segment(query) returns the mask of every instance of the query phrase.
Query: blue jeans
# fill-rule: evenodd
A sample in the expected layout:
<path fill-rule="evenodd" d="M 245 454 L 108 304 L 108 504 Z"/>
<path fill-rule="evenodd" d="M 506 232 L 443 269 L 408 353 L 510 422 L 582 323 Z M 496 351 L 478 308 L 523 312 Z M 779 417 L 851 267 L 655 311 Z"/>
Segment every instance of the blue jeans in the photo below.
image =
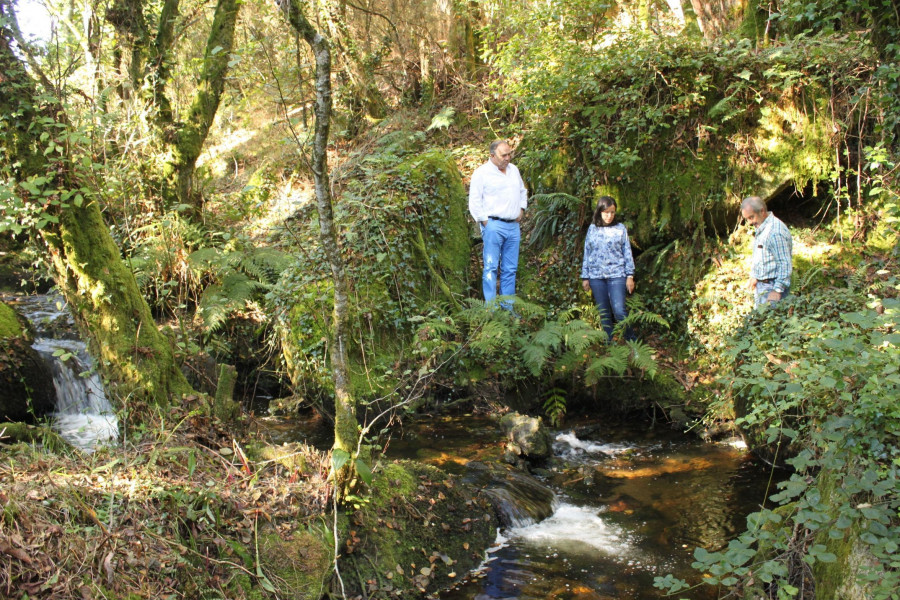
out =
<path fill-rule="evenodd" d="M 610 340 L 612 337 L 614 324 L 624 320 L 628 315 L 626 300 L 627 291 L 626 286 L 626 276 L 604 279 L 590 279 L 589 283 L 595 303 L 600 313 L 602 326 Z M 631 341 L 637 339 L 630 327 L 625 330 L 625 339 Z"/>
<path fill-rule="evenodd" d="M 499 270 L 499 288 L 501 296 L 511 296 L 515 294 L 515 285 L 518 262 L 520 238 L 520 227 L 518 222 L 508 223 L 497 220 L 488 220 L 487 224 L 481 227 L 483 243 L 483 267 L 482 284 L 485 301 L 489 302 L 497 296 L 498 268 Z"/>
<path fill-rule="evenodd" d="M 755 298 L 755 305 L 757 306 L 768 303 L 768 304 L 773 305 L 779 301 L 768 301 L 768 293 L 774 290 L 775 284 L 771 281 L 763 282 L 758 280 L 754 294 Z M 781 300 L 785 299 L 790 294 L 789 287 L 781 294 Z"/>

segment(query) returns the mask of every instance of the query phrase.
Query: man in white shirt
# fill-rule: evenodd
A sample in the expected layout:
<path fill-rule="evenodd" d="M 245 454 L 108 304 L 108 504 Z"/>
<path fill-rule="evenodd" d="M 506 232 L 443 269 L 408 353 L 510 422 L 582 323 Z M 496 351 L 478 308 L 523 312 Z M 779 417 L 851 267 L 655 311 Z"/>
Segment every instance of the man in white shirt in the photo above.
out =
<path fill-rule="evenodd" d="M 469 212 L 481 228 L 483 243 L 483 292 L 485 301 L 489 302 L 497 296 L 498 270 L 500 295 L 511 296 L 515 294 L 515 285 L 520 239 L 520 222 L 527 207 L 527 191 L 517 167 L 510 163 L 512 150 L 506 141 L 498 140 L 490 144 L 490 159 L 475 170 L 471 178 L 469 193 Z"/>

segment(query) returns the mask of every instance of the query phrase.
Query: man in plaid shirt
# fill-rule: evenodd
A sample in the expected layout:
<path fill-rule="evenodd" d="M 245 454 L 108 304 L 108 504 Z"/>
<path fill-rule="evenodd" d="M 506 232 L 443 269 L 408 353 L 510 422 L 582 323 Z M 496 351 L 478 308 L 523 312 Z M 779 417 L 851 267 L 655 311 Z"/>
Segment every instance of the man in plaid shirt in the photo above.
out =
<path fill-rule="evenodd" d="M 753 239 L 750 278 L 749 283 L 757 305 L 766 303 L 775 304 L 789 293 L 792 269 L 792 240 L 790 232 L 785 224 L 768 211 L 764 202 L 757 196 L 749 196 L 742 201 L 741 211 L 743 218 L 755 228 Z"/>

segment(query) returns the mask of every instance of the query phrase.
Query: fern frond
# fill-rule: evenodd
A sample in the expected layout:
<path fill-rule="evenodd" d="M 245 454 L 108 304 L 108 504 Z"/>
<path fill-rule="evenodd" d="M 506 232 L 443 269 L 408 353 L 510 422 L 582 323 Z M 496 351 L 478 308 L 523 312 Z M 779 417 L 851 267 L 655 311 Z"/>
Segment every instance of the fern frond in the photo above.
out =
<path fill-rule="evenodd" d="M 497 320 L 493 320 L 487 322 L 477 331 L 471 340 L 471 347 L 476 351 L 486 355 L 491 355 L 498 351 L 508 349 L 512 338 L 509 327 L 504 323 Z"/>
<path fill-rule="evenodd" d="M 205 247 L 194 251 L 187 258 L 188 265 L 196 276 L 201 276 L 208 273 L 216 273 L 227 266 L 227 261 L 221 250 L 215 247 Z"/>
<path fill-rule="evenodd" d="M 581 319 L 576 319 L 564 324 L 563 331 L 566 347 L 579 352 L 590 346 L 605 342 L 607 338 L 606 333 L 601 329 L 597 329 Z"/>
<path fill-rule="evenodd" d="M 544 410 L 551 424 L 555 427 L 559 427 L 566 410 L 567 400 L 565 390 L 555 387 L 547 391 L 545 395 L 545 399 L 543 405 Z"/>
<path fill-rule="evenodd" d="M 525 365 L 534 377 L 539 376 L 543 370 L 548 358 L 552 355 L 552 349 L 548 346 L 537 344 L 526 344 L 521 350 L 522 358 Z"/>
<path fill-rule="evenodd" d="M 586 310 L 585 306 L 574 305 L 563 310 L 557 315 L 556 320 L 561 323 L 566 323 L 574 319 L 579 318 L 582 313 Z"/>
<path fill-rule="evenodd" d="M 566 193 L 558 192 L 547 194 L 537 194 L 532 199 L 536 206 L 532 219 L 532 229 L 529 237 L 528 244 L 538 249 L 544 248 L 559 232 L 565 224 L 578 215 L 579 211 L 586 203 L 581 199 Z"/>
<path fill-rule="evenodd" d="M 221 285 L 216 284 L 207 287 L 202 296 L 198 307 L 197 314 L 201 319 L 203 326 L 207 333 L 213 333 L 219 330 L 227 319 L 232 307 L 226 300 Z"/>
<path fill-rule="evenodd" d="M 579 372 L 583 366 L 592 356 L 590 352 L 580 351 L 568 350 L 559 357 L 554 366 L 555 373 L 559 375 L 568 375 L 574 372 Z"/>
<path fill-rule="evenodd" d="M 552 350 L 556 350 L 562 345 L 564 338 L 563 329 L 558 322 L 552 321 L 544 324 L 542 328 L 535 332 L 531 339 L 531 344 L 539 345 Z"/>
<path fill-rule="evenodd" d="M 440 338 L 445 336 L 457 334 L 459 330 L 452 318 L 448 317 L 438 317 L 427 320 L 417 329 L 417 337 L 420 339 L 431 339 Z"/>
<path fill-rule="evenodd" d="M 293 262 L 293 257 L 274 248 L 258 248 L 245 253 L 241 253 L 239 265 L 242 270 L 261 281 L 272 284 L 276 283 L 280 276 Z"/>
<path fill-rule="evenodd" d="M 441 109 L 433 118 L 426 131 L 429 131 L 435 129 L 447 129 L 452 123 L 456 112 L 455 108 L 451 106 L 448 106 Z"/>
<path fill-rule="evenodd" d="M 658 365 L 653 355 L 653 348 L 641 341 L 629 341 L 625 343 L 630 350 L 629 361 L 631 365 L 645 372 L 650 379 L 654 379 L 657 372 Z"/>
<path fill-rule="evenodd" d="M 623 374 L 627 368 L 629 355 L 631 351 L 628 346 L 610 346 L 606 354 L 595 359 L 588 367 L 585 372 L 585 380 L 588 385 L 592 385 L 598 382 L 605 376 L 612 373 L 619 375 Z"/>
<path fill-rule="evenodd" d="M 547 311 L 543 306 L 526 300 L 520 297 L 508 297 L 504 296 L 499 298 L 502 300 L 509 299 L 514 300 L 513 307 L 513 312 L 525 320 L 530 320 L 536 317 L 545 317 Z"/>
<path fill-rule="evenodd" d="M 218 330 L 232 312 L 245 308 L 247 302 L 251 301 L 256 292 L 266 289 L 266 285 L 251 279 L 247 275 L 237 272 L 231 272 L 223 278 L 221 283 L 209 286 L 204 291 L 199 302 L 198 313 L 208 334 Z"/>

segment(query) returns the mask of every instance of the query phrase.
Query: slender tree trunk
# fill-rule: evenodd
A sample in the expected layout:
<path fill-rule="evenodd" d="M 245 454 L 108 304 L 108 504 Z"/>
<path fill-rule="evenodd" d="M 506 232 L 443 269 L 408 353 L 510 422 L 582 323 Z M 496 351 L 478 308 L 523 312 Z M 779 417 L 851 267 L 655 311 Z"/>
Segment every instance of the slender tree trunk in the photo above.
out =
<path fill-rule="evenodd" d="M 481 15 L 479 4 L 472 0 L 455 0 L 451 3 L 455 32 L 454 39 L 455 54 L 464 67 L 464 72 L 470 79 L 474 79 L 480 66 L 481 42 L 477 30 Z"/>
<path fill-rule="evenodd" d="M 164 132 L 164 139 L 171 137 L 171 130 L 174 126 L 174 118 L 171 105 L 165 92 L 165 87 L 170 75 L 169 64 L 169 54 L 174 42 L 174 34 L 175 22 L 179 15 L 179 0 L 165 0 L 161 9 L 156 37 L 147 49 L 147 76 L 149 80 L 147 101 L 156 109 L 154 116 L 157 129 Z"/>
<path fill-rule="evenodd" d="M 638 7 L 638 19 L 641 29 L 645 31 L 650 28 L 651 20 L 651 0 L 639 0 Z"/>
<path fill-rule="evenodd" d="M 171 397 L 193 392 L 177 365 L 169 342 L 160 332 L 130 270 L 124 262 L 95 201 L 85 192 L 78 201 L 74 193 L 92 186 L 82 179 L 70 153 L 69 128 L 62 106 L 56 101 L 39 100 L 37 87 L 14 52 L 12 29 L 0 26 L 0 114 L 9 116 L 0 139 L 0 179 L 7 179 L 10 192 L 32 207 L 41 210 L 48 223 L 38 231 L 49 252 L 54 278 L 97 358 L 101 372 L 121 388 L 122 395 L 133 394 L 157 403 L 167 403 Z M 37 195 L 21 184 L 34 177 L 46 178 L 43 190 L 53 190 L 50 195 Z M 0 17 L 12 16 L 7 0 L 0 0 Z M 63 150 L 61 155 L 55 150 L 46 156 L 43 149 L 51 143 Z M 71 193 L 64 204 L 62 196 Z"/>
<path fill-rule="evenodd" d="M 335 437 L 334 448 L 355 456 L 359 437 L 355 401 L 350 390 L 347 342 L 348 302 L 348 286 L 334 223 L 327 160 L 327 148 L 332 104 L 331 91 L 331 55 L 328 41 L 310 23 L 301 8 L 301 0 L 282 0 L 281 7 L 293 28 L 300 34 L 312 49 L 316 62 L 316 86 L 315 131 L 312 162 L 320 227 L 320 238 L 331 268 L 334 285 L 334 302 L 330 351 L 335 391 Z M 336 493 L 342 496 L 349 491 L 348 487 L 355 473 L 354 461 L 350 460 L 336 475 Z"/>
<path fill-rule="evenodd" d="M 131 57 L 127 67 L 128 79 L 131 87 L 120 87 L 120 94 L 123 98 L 127 98 L 136 91 L 141 89 L 145 69 L 147 49 L 149 45 L 146 21 L 143 14 L 142 0 L 115 0 L 113 4 L 105 13 L 105 19 L 112 25 L 116 32 L 116 44 L 114 48 L 115 63 L 121 67 L 125 55 L 129 49 Z"/>

